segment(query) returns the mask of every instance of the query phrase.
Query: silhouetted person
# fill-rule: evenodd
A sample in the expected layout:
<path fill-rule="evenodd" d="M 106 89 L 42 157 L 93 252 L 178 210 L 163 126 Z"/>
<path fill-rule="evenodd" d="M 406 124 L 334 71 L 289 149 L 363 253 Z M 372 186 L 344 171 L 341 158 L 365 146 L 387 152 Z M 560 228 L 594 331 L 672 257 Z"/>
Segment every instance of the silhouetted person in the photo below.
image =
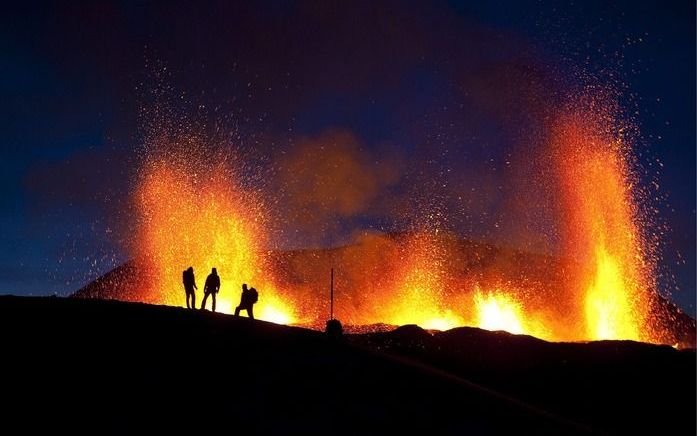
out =
<path fill-rule="evenodd" d="M 183 271 L 183 283 L 186 294 L 186 302 L 187 308 L 195 309 L 195 294 L 194 290 L 198 289 L 195 280 L 193 267 L 190 266 L 187 270 Z"/>
<path fill-rule="evenodd" d="M 241 301 L 239 305 L 235 308 L 235 316 L 239 316 L 239 312 L 242 310 L 246 310 L 250 319 L 254 319 L 253 312 L 253 306 L 258 300 L 258 293 L 256 289 L 252 288 L 248 289 L 247 284 L 243 284 L 242 287 Z"/>
<path fill-rule="evenodd" d="M 205 283 L 204 290 L 204 296 L 201 309 L 205 309 L 206 302 L 207 298 L 210 294 L 212 298 L 212 311 L 215 312 L 216 304 L 216 294 L 218 293 L 220 286 L 220 279 L 217 273 L 216 268 L 212 268 L 212 272 L 208 276 Z"/>

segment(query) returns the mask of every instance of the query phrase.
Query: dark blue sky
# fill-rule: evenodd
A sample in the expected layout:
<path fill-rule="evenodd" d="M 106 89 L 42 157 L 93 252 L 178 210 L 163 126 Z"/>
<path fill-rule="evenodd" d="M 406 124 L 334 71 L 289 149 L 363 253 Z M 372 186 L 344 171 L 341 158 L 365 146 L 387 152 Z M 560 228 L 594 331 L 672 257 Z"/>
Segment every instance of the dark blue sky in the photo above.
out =
<path fill-rule="evenodd" d="M 407 161 L 439 162 L 425 173 L 438 175 L 446 166 L 462 178 L 439 174 L 452 186 L 468 186 L 467 173 L 476 175 L 477 183 L 494 185 L 500 182 L 493 163 L 506 160 L 517 140 L 515 133 L 537 115 L 538 94 L 557 95 L 579 70 L 599 78 L 612 72 L 624 85 L 625 106 L 640 128 L 639 159 L 651 177 L 657 177 L 666 200 L 655 202 L 671 231 L 663 238 L 662 286 L 672 289 L 675 301 L 695 315 L 695 2 L 524 2 L 305 2 L 274 1 L 249 5 L 226 2 L 21 2 L 4 7 L 0 20 L 0 130 L 1 136 L 0 293 L 31 294 L 68 293 L 126 258 L 122 242 L 129 230 L 120 227 L 127 212 L 128 188 L 142 138 L 141 109 L 148 104 L 148 89 L 158 86 L 152 72 L 167 66 L 166 81 L 174 101 L 184 93 L 188 105 L 201 111 L 197 116 L 230 120 L 244 145 L 270 155 L 333 129 L 351 133 L 369 156 L 378 160 L 391 151 Z M 453 220 L 465 236 L 510 242 L 505 233 L 474 230 L 481 221 L 511 221 L 492 197 L 470 199 L 471 212 Z M 347 227 L 375 226 L 387 218 L 371 209 L 368 213 L 353 217 Z M 386 187 L 387 195 L 397 195 L 395 187 Z"/>

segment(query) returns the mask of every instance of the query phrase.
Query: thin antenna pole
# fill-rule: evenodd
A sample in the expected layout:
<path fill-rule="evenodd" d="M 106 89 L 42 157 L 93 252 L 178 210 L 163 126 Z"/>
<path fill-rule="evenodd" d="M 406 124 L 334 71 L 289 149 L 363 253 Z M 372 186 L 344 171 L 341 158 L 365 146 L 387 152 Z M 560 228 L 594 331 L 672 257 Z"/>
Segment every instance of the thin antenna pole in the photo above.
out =
<path fill-rule="evenodd" d="M 334 277 L 334 270 L 335 269 L 331 268 L 330 283 L 330 319 L 332 320 L 334 319 L 333 314 L 333 301 L 334 291 L 333 287 Z"/>

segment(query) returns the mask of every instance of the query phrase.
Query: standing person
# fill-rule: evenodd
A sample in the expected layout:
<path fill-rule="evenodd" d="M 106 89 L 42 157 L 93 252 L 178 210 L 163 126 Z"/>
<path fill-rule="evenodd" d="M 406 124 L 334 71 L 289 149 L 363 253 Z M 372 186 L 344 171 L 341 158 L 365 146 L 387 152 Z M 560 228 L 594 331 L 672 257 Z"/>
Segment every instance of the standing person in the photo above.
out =
<path fill-rule="evenodd" d="M 240 304 L 236 307 L 234 316 L 239 316 L 239 312 L 242 310 L 246 310 L 250 319 L 254 319 L 253 310 L 253 306 L 258 300 L 258 293 L 255 288 L 248 289 L 247 284 L 243 284 Z"/>
<path fill-rule="evenodd" d="M 204 290 L 204 296 L 201 309 L 205 309 L 206 302 L 207 298 L 210 294 L 212 298 L 212 311 L 215 312 L 216 304 L 216 294 L 218 293 L 220 286 L 220 279 L 217 273 L 216 268 L 212 268 L 212 272 L 208 276 L 205 283 Z"/>
<path fill-rule="evenodd" d="M 195 294 L 194 290 L 198 289 L 195 280 L 194 272 L 193 267 L 190 266 L 187 270 L 183 271 L 183 283 L 186 294 L 186 302 L 187 308 L 195 309 Z"/>

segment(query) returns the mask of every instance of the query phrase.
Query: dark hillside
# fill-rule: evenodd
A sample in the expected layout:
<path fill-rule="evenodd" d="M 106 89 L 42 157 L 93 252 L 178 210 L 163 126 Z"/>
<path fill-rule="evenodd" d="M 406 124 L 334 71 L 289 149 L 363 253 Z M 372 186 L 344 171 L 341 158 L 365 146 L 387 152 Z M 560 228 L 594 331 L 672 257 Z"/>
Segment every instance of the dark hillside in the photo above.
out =
<path fill-rule="evenodd" d="M 319 332 L 209 313 L 161 306 L 86 299 L 0 297 L 0 317 L 3 334 L 4 411 L 6 426 L 21 425 L 22 433 L 35 433 L 41 429 L 55 433 L 73 432 L 133 434 L 245 432 L 268 434 L 383 434 L 387 433 L 462 434 L 573 434 L 583 432 L 580 427 L 539 410 L 474 385 L 451 374 L 351 345 L 331 343 Z"/>
<path fill-rule="evenodd" d="M 532 337 L 466 327 L 430 334 L 416 326 L 404 326 L 394 331 L 350 336 L 351 342 L 392 355 L 407 357 L 473 381 L 593 428 L 613 433 L 640 434 L 646 431 L 669 434 L 695 434 L 695 350 L 677 350 L 670 347 L 627 341 L 604 341 L 584 343 L 550 343 Z"/>

